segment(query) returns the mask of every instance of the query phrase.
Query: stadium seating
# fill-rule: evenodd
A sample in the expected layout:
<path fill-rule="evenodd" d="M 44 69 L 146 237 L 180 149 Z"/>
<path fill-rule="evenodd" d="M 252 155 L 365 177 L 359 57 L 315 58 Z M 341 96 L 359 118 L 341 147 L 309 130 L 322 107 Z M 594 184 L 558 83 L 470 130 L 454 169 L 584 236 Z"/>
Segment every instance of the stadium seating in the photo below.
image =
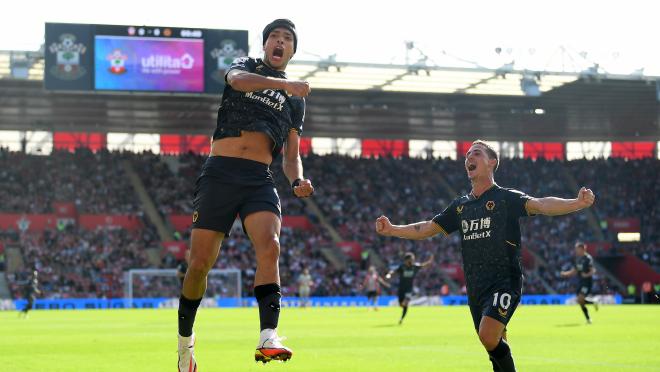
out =
<path fill-rule="evenodd" d="M 124 285 L 123 274 L 127 268 L 144 268 L 149 266 L 145 254 L 145 249 L 156 240 L 154 234 L 146 229 L 135 232 L 129 232 L 125 230 L 102 230 L 91 231 L 70 227 L 61 231 L 46 230 L 42 233 L 22 233 L 18 242 L 27 265 L 21 270 L 15 273 L 8 274 L 10 289 L 15 297 L 21 297 L 21 284 L 29 278 L 33 267 L 39 271 L 40 284 L 45 297 L 54 298 L 76 298 L 81 297 L 114 298 L 123 296 Z"/>
<path fill-rule="evenodd" d="M 0 177 L 9 181 L 0 183 L 1 213 L 51 213 L 55 201 L 73 201 L 80 213 L 136 214 L 144 223 L 137 231 L 100 229 L 92 231 L 74 227 L 37 233 L 31 232 L 3 231 L 0 243 L 20 246 L 26 269 L 8 275 L 12 291 L 18 297 L 19 285 L 33 265 L 43 272 L 44 295 L 48 297 L 117 297 L 122 295 L 124 269 L 150 267 L 144 249 L 159 246 L 159 238 L 141 210 L 141 205 L 120 164 L 120 160 L 130 160 L 162 216 L 192 213 L 191 194 L 200 168 L 205 158 L 195 154 L 167 157 L 147 153 L 139 154 L 79 151 L 73 153 L 57 151 L 47 157 L 0 151 Z M 385 157 L 370 159 L 333 155 L 318 156 L 311 154 L 304 159 L 305 175 L 313 181 L 317 190 L 313 199 L 343 240 L 355 242 L 377 254 L 389 269 L 399 263 L 404 252 L 413 251 L 421 262 L 434 253 L 436 266 L 421 272 L 417 285 L 419 294 L 438 294 L 446 280 L 439 268 L 461 262 L 458 236 L 438 237 L 423 242 L 381 237 L 374 233 L 374 219 L 381 214 L 389 216 L 393 223 L 408 223 L 429 219 L 441 211 L 455 196 L 470 191 L 461 160 L 431 160 Z M 569 188 L 559 175 L 566 171 L 594 190 L 598 198 L 593 210 L 599 219 L 641 216 L 643 242 L 624 246 L 614 243 L 611 253 L 625 248 L 659 270 L 657 212 L 660 203 L 655 196 L 660 193 L 660 162 L 656 160 L 581 160 L 572 162 L 519 159 L 504 159 L 495 178 L 500 184 L 522 190 L 536 196 L 574 197 L 577 191 Z M 549 288 L 559 293 L 573 293 L 575 284 L 558 276 L 573 260 L 573 245 L 576 240 L 592 241 L 596 238 L 584 213 L 554 218 L 538 217 L 524 219 L 522 246 L 534 253 L 538 259 L 525 266 L 525 293 L 547 293 Z M 318 225 L 311 230 L 284 229 L 281 236 L 282 254 L 280 261 L 284 294 L 292 295 L 297 291 L 295 281 L 303 267 L 309 267 L 315 282 L 313 295 L 356 295 L 366 267 L 349 259 L 345 270 L 337 270 L 321 253 L 320 248 L 333 245 L 328 232 Z M 243 295 L 250 296 L 254 271 L 254 254 L 246 236 L 238 230 L 224 241 L 217 268 L 240 268 L 243 274 Z M 293 197 L 279 167 L 277 163 L 273 167 L 285 215 L 310 215 L 304 202 Z M 608 293 L 616 290 L 604 275 L 597 275 L 595 292 Z M 157 292 L 177 292 L 176 288 L 138 287 L 136 295 L 153 295 Z M 178 262 L 165 254 L 160 267 L 173 268 Z M 183 231 L 182 239 L 187 240 L 189 232 Z"/>
<path fill-rule="evenodd" d="M 7 213 L 11 212 L 22 213 L 51 213 L 53 202 L 62 201 L 74 202 L 79 213 L 93 213 L 112 214 L 137 213 L 140 209 L 140 204 L 117 159 L 130 155 L 112 154 L 106 151 L 92 152 L 81 148 L 75 152 L 57 151 L 48 156 L 34 156 L 0 149 L 0 185 L 1 211 Z"/>

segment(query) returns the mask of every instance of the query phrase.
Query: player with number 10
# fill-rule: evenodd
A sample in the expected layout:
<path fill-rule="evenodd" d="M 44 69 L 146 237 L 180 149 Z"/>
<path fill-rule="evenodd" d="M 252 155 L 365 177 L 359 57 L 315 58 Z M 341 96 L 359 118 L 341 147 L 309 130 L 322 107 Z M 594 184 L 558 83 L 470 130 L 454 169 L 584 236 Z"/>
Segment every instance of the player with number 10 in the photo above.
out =
<path fill-rule="evenodd" d="M 522 279 L 519 218 L 538 214 L 552 216 L 568 214 L 591 206 L 594 201 L 593 191 L 582 187 L 575 199 L 565 199 L 553 197 L 534 198 L 519 191 L 500 187 L 494 182 L 494 174 L 500 164 L 497 152 L 486 142 L 478 140 L 473 142 L 465 157 L 465 168 L 473 189 L 469 194 L 457 198 L 441 213 L 430 220 L 406 225 L 392 225 L 387 217 L 381 216 L 376 221 L 376 231 L 381 235 L 412 239 L 425 239 L 441 233 L 448 235 L 458 230 L 461 235 L 461 246 L 468 297 L 468 302 L 476 331 L 482 344 L 488 353 L 493 366 L 493 371 L 515 371 L 512 355 L 506 340 L 506 328 L 520 300 L 522 293 Z"/>

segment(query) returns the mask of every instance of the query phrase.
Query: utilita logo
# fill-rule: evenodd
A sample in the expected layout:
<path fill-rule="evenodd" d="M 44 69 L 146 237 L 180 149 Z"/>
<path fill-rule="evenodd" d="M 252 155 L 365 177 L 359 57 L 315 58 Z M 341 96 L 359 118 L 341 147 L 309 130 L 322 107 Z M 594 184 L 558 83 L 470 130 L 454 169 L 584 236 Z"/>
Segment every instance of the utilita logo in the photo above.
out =
<path fill-rule="evenodd" d="M 188 70 L 194 68 L 195 59 L 190 54 L 186 53 L 179 57 L 174 57 L 167 55 L 151 55 L 147 57 L 142 57 L 141 60 L 142 71 L 145 73 L 177 73 L 181 70 Z"/>

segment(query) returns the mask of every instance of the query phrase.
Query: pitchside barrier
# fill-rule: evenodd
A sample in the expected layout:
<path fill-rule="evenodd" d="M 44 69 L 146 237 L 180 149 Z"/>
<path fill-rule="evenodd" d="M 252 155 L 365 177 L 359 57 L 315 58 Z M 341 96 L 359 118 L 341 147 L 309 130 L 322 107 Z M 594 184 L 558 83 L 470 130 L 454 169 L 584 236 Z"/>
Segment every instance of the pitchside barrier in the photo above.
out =
<path fill-rule="evenodd" d="M 178 308 L 178 298 L 136 298 L 130 299 L 122 298 L 120 299 L 37 299 L 34 304 L 34 309 L 39 310 L 62 309 L 113 309 L 136 308 Z M 311 297 L 306 302 L 307 306 L 316 307 L 344 307 L 348 306 L 363 307 L 371 305 L 365 296 L 347 296 L 345 297 Z M 521 305 L 568 305 L 577 303 L 575 295 L 527 295 L 522 298 Z M 411 305 L 422 306 L 444 306 L 467 305 L 467 296 L 423 296 L 415 298 L 411 301 Z M 255 299 L 237 298 L 204 298 L 201 307 L 219 307 L 224 308 L 247 307 L 254 307 L 258 305 Z M 0 310 L 10 310 L 23 309 L 26 304 L 26 300 L 0 300 Z M 622 304 L 622 297 L 618 295 L 602 295 L 597 296 L 602 304 Z M 393 296 L 381 296 L 378 300 L 378 306 L 398 306 L 397 298 Z M 284 297 L 282 301 L 282 307 L 299 307 L 302 302 L 298 297 Z"/>

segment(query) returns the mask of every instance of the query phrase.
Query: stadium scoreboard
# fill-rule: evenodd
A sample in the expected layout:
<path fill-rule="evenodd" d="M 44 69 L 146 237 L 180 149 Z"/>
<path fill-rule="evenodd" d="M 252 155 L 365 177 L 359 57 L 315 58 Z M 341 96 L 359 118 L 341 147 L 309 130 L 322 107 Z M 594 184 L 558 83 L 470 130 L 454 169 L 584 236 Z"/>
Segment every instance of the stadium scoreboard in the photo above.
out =
<path fill-rule="evenodd" d="M 45 23 L 45 66 L 44 83 L 47 90 L 172 92 L 185 93 L 220 93 L 224 86 L 224 74 L 234 59 L 248 54 L 248 32 L 244 30 L 230 30 L 191 28 L 52 23 Z"/>

